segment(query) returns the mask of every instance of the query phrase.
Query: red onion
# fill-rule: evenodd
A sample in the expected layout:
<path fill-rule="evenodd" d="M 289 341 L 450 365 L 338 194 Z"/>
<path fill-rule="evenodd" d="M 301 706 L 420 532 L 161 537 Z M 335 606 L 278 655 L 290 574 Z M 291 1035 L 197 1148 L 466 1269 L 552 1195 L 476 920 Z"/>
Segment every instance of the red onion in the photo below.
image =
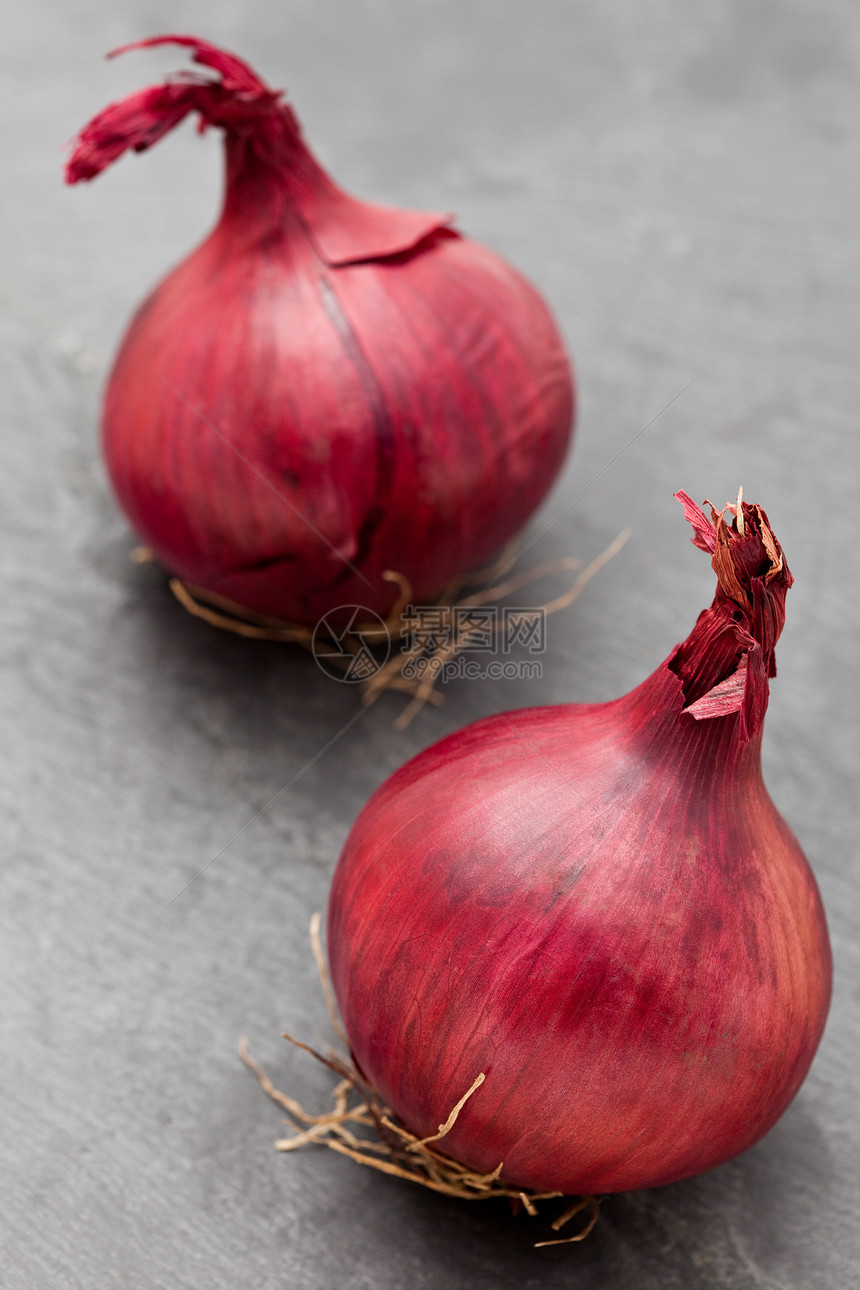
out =
<path fill-rule="evenodd" d="M 757 1142 L 787 1107 L 807 1072 L 824 1027 L 830 994 L 831 962 L 825 919 L 814 879 L 799 845 L 765 790 L 760 761 L 762 726 L 791 576 L 762 509 L 745 503 L 709 518 L 680 492 L 696 545 L 711 554 L 719 587 L 690 634 L 642 685 L 611 703 L 532 708 L 479 721 L 426 750 L 394 774 L 370 800 L 349 836 L 334 878 L 327 925 L 332 980 L 357 1069 L 414 1135 L 429 1136 L 482 1072 L 486 1077 L 443 1142 L 446 1154 L 481 1173 L 504 1163 L 501 1180 L 530 1189 L 599 1193 L 666 1184 L 717 1165 Z"/>
<path fill-rule="evenodd" d="M 258 612 L 309 625 L 333 607 L 354 602 L 385 615 L 398 592 L 382 575 L 391 568 L 408 577 L 418 601 L 431 597 L 451 578 L 483 563 L 521 527 L 542 499 L 562 466 L 574 411 L 572 379 L 562 340 L 539 293 L 497 255 L 453 231 L 449 216 L 392 209 L 355 200 L 336 186 L 309 153 L 292 110 L 243 61 L 191 36 L 161 36 L 129 48 L 173 42 L 191 48 L 193 60 L 217 71 L 220 81 L 195 73 L 140 92 L 103 110 L 80 134 L 67 169 L 68 182 L 92 178 L 129 148 L 145 150 L 192 112 L 226 133 L 226 195 L 220 220 L 211 235 L 143 302 L 124 339 L 107 387 L 103 421 L 104 449 L 114 488 L 132 524 L 163 564 L 190 583 Z"/>

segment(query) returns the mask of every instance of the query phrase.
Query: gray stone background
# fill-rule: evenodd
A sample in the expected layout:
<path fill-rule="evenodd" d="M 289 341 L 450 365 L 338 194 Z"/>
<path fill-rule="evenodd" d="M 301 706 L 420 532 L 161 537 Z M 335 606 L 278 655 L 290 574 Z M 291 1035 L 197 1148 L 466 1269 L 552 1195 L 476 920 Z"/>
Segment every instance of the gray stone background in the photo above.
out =
<path fill-rule="evenodd" d="M 50 1288 L 429 1287 L 840 1290 L 857 1284 L 858 1143 L 857 694 L 858 9 L 854 0 L 607 0 L 311 0 L 192 3 L 29 0 L 3 12 L 0 236 L 2 857 L 0 864 L 1 1283 L 13 1290 Z M 240 1032 L 283 1087 L 321 1108 L 328 1078 L 278 1037 L 283 1028 L 325 1044 L 328 1032 L 306 935 L 353 817 L 376 785 L 414 751 L 494 706 L 609 698 L 635 685 L 686 632 L 713 592 L 707 560 L 691 546 L 673 490 L 724 502 L 740 484 L 767 509 L 796 577 L 765 737 L 770 791 L 808 850 L 828 909 L 836 957 L 835 1001 L 821 1050 L 797 1100 L 766 1139 L 742 1157 L 689 1183 L 610 1199 L 585 1245 L 533 1251 L 536 1227 L 495 1206 L 457 1204 L 375 1175 L 319 1149 L 285 1157 L 271 1150 L 282 1120 L 235 1055 Z M 102 62 L 112 45 L 165 30 L 193 31 L 230 47 L 290 92 L 316 151 L 346 186 L 375 199 L 458 212 L 460 227 L 502 252 L 536 281 L 552 303 L 575 356 L 582 394 L 578 438 L 565 475 L 534 526 L 529 560 L 595 555 L 626 524 L 634 536 L 570 611 L 551 621 L 543 681 L 449 684 L 444 704 L 397 733 L 393 695 L 360 715 L 356 692 L 327 679 L 302 652 L 221 635 L 184 615 L 157 571 L 127 561 L 134 540 L 111 498 L 97 451 L 98 396 L 123 324 L 146 290 L 212 225 L 220 194 L 220 143 L 186 126 L 144 157 L 128 159 L 90 186 L 62 187 L 62 145 L 98 108 L 182 64 L 171 50 Z"/>

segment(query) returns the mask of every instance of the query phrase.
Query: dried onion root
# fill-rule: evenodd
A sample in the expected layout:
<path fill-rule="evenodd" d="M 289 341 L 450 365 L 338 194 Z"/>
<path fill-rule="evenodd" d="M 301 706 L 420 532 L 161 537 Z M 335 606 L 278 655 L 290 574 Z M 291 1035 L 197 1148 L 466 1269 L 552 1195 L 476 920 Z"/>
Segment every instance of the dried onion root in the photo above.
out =
<path fill-rule="evenodd" d="M 287 1152 L 312 1144 L 320 1144 L 370 1168 L 420 1185 L 435 1192 L 465 1200 L 509 1199 L 533 1218 L 538 1215 L 538 1203 L 563 1197 L 559 1191 L 537 1192 L 510 1187 L 500 1180 L 503 1161 L 491 1174 L 478 1174 L 429 1146 L 447 1136 L 464 1105 L 485 1080 L 483 1074 L 476 1079 L 432 1137 L 418 1140 L 367 1087 L 347 1059 L 334 1052 L 324 1055 L 286 1033 L 282 1037 L 310 1054 L 340 1078 L 333 1091 L 333 1110 L 319 1115 L 310 1114 L 293 1098 L 277 1089 L 259 1063 L 250 1055 L 245 1037 L 240 1040 L 239 1057 L 256 1075 L 264 1092 L 286 1112 L 286 1121 L 293 1133 L 275 1142 L 275 1150 Z M 585 1209 L 589 1215 L 583 1229 L 572 1237 L 536 1242 L 536 1248 L 582 1241 L 590 1234 L 599 1219 L 599 1200 L 592 1195 L 579 1198 L 550 1225 L 555 1232 Z"/>
<path fill-rule="evenodd" d="M 314 1058 L 338 1077 L 331 1111 L 316 1115 L 307 1112 L 297 1100 L 277 1089 L 260 1064 L 251 1056 L 245 1036 L 239 1040 L 238 1052 L 243 1063 L 253 1071 L 266 1095 L 284 1110 L 291 1135 L 277 1140 L 274 1149 L 286 1152 L 317 1143 L 377 1171 L 414 1183 L 441 1194 L 465 1200 L 509 1199 L 515 1212 L 521 1209 L 531 1217 L 539 1216 L 538 1203 L 563 1198 L 562 1191 L 534 1191 L 509 1186 L 500 1179 L 503 1161 L 491 1173 L 479 1174 L 447 1156 L 431 1145 L 442 1141 L 454 1126 L 464 1106 L 486 1080 L 481 1072 L 433 1135 L 419 1139 L 405 1127 L 360 1076 L 347 1056 L 331 1051 L 325 1055 L 285 1032 L 282 1037 Z M 560 1231 L 571 1219 L 587 1210 L 585 1225 L 573 1236 L 537 1242 L 535 1248 L 581 1242 L 591 1233 L 599 1217 L 599 1199 L 594 1196 L 581 1196 L 550 1224 L 552 1231 Z M 310 922 L 310 938 L 329 1015 L 338 1034 L 343 1037 L 320 940 L 321 914 L 315 913 Z"/>
<path fill-rule="evenodd" d="M 577 576 L 567 591 L 534 609 L 522 611 L 522 620 L 539 610 L 549 616 L 571 606 L 594 575 L 622 549 L 631 534 L 623 529 L 606 549 L 584 567 L 577 557 L 562 557 L 498 582 L 493 581 L 510 569 L 516 556 L 510 546 L 494 564 L 467 578 L 452 580 L 431 605 L 442 612 L 439 627 L 446 642 L 434 648 L 419 638 L 411 644 L 403 627 L 403 612 L 413 599 L 409 581 L 397 571 L 388 571 L 382 576 L 400 586 L 399 595 L 383 626 L 368 622 L 338 636 L 337 643 L 345 652 L 342 658 L 328 655 L 326 660 L 348 671 L 355 656 L 367 650 L 368 644 L 395 645 L 395 653 L 359 684 L 363 703 L 370 705 L 387 689 L 408 693 L 412 700 L 394 722 L 396 729 L 405 729 L 426 703 L 441 704 L 444 699 L 436 687 L 444 667 L 471 646 L 475 633 L 488 631 L 484 624 L 463 628 L 458 625 L 456 611 L 490 605 L 529 585 L 561 571 L 577 571 Z M 247 638 L 298 644 L 312 651 L 316 632 L 307 627 L 258 614 L 211 592 L 173 577 L 170 581 L 170 590 L 189 613 L 215 627 Z M 460 597 L 460 592 L 469 585 L 479 585 L 482 589 Z M 418 676 L 403 675 L 403 667 L 409 663 Z M 138 547 L 131 557 L 140 564 Z M 498 636 L 498 624 L 489 629 Z M 512 614 L 509 625 L 519 620 Z"/>

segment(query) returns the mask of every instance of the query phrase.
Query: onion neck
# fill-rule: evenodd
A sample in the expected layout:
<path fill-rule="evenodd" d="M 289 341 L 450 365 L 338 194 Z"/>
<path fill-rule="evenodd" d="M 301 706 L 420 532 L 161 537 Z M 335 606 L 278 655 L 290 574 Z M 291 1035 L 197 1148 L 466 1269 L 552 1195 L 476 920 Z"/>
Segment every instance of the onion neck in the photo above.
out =
<path fill-rule="evenodd" d="M 295 114 L 287 107 L 280 107 L 268 117 L 255 123 L 252 128 L 225 128 L 225 193 L 220 223 L 250 240 L 282 234 L 297 223 L 304 224 L 300 214 L 312 198 L 322 192 L 331 195 L 339 191 L 305 145 Z"/>
<path fill-rule="evenodd" d="M 762 508 L 741 501 L 717 514 L 712 506 L 710 519 L 685 493 L 677 495 L 693 528 L 693 543 L 711 555 L 718 586 L 711 606 L 700 614 L 691 632 L 645 682 L 612 705 L 626 740 L 638 759 L 653 765 L 659 762 L 679 776 L 697 776 L 706 766 L 709 779 L 761 781 L 761 734 L 769 696 L 769 681 L 776 675 L 775 646 L 785 621 L 785 596 L 793 580 Z"/>
<path fill-rule="evenodd" d="M 382 206 L 353 197 L 335 183 L 306 146 L 297 117 L 289 106 L 279 103 L 245 123 L 220 122 L 225 131 L 226 159 L 226 191 L 219 228 L 227 228 L 233 236 L 253 245 L 298 233 L 305 238 L 324 265 L 334 268 L 386 259 L 416 250 L 444 230 L 452 237 L 447 215 Z"/>
<path fill-rule="evenodd" d="M 680 682 L 684 699 L 684 712 L 699 722 L 739 714 L 741 739 L 749 739 L 760 731 L 768 704 L 769 682 L 776 674 L 775 647 L 785 620 L 785 597 L 793 579 L 762 508 L 739 501 L 718 513 L 711 507 L 711 519 L 684 493 L 677 495 L 694 530 L 693 544 L 712 555 L 712 566 L 718 578 L 713 604 L 700 615 L 692 631 L 665 663 Z"/>
<path fill-rule="evenodd" d="M 616 701 L 616 717 L 624 732 L 625 739 L 640 763 L 655 766 L 659 764 L 671 775 L 698 777 L 706 767 L 709 784 L 761 780 L 761 757 L 762 727 L 752 734 L 744 729 L 741 711 L 699 720 L 686 710 L 683 689 L 677 674 L 671 669 L 671 655 L 639 686 Z"/>
<path fill-rule="evenodd" d="M 253 245 L 302 231 L 324 263 L 333 268 L 387 258 L 416 250 L 451 223 L 448 215 L 385 207 L 352 198 L 335 184 L 306 148 L 294 111 L 241 59 L 193 36 L 159 36 L 125 48 L 130 49 L 173 43 L 190 49 L 192 60 L 216 73 L 216 78 L 193 73 L 135 93 L 101 111 L 79 133 L 65 172 L 69 184 L 91 179 L 129 150 L 145 151 L 177 126 L 190 113 L 198 114 L 201 131 L 211 125 L 225 131 L 227 176 L 224 206 L 216 234 Z"/>

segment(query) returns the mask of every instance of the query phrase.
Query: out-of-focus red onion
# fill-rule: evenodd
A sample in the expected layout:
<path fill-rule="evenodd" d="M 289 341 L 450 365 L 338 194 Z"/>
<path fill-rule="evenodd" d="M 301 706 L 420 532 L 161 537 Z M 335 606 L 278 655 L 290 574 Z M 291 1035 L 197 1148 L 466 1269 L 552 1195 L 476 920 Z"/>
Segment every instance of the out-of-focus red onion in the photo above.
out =
<path fill-rule="evenodd" d="M 665 1184 L 715 1166 L 755 1143 L 785 1110 L 807 1072 L 824 1027 L 830 994 L 831 962 L 825 919 L 815 882 L 802 851 L 765 790 L 760 765 L 762 726 L 791 576 L 762 509 L 745 503 L 709 518 L 684 494 L 679 494 L 699 547 L 710 553 L 718 581 L 715 599 L 683 642 L 638 689 L 611 703 L 537 708 L 493 716 L 446 738 L 405 765 L 378 790 L 354 825 L 334 877 L 328 916 L 328 941 L 333 983 L 356 1066 L 411 1131 L 423 1138 L 483 1071 L 486 1077 L 441 1145 L 451 1157 L 483 1173 L 503 1163 L 502 1180 L 521 1187 L 595 1193 Z"/>
<path fill-rule="evenodd" d="M 333 607 L 356 602 L 385 616 L 398 591 L 382 574 L 392 568 L 409 578 L 418 601 L 436 593 L 449 579 L 483 563 L 523 525 L 547 492 L 562 465 L 572 426 L 574 388 L 564 346 L 546 305 L 532 286 L 498 256 L 452 230 L 449 216 L 381 207 L 353 199 L 336 186 L 309 153 L 292 110 L 242 61 L 192 36 L 160 36 L 128 48 L 173 42 L 191 48 L 193 60 L 217 71 L 220 80 L 195 73 L 140 92 L 103 110 L 80 134 L 66 171 L 69 183 L 92 178 L 128 149 L 145 150 L 192 112 L 225 133 L 227 179 L 223 213 L 213 233 L 149 296 L 133 319 L 109 378 L 103 416 L 104 451 L 115 490 L 134 527 L 168 568 L 190 583 L 264 614 L 310 625 Z"/>

